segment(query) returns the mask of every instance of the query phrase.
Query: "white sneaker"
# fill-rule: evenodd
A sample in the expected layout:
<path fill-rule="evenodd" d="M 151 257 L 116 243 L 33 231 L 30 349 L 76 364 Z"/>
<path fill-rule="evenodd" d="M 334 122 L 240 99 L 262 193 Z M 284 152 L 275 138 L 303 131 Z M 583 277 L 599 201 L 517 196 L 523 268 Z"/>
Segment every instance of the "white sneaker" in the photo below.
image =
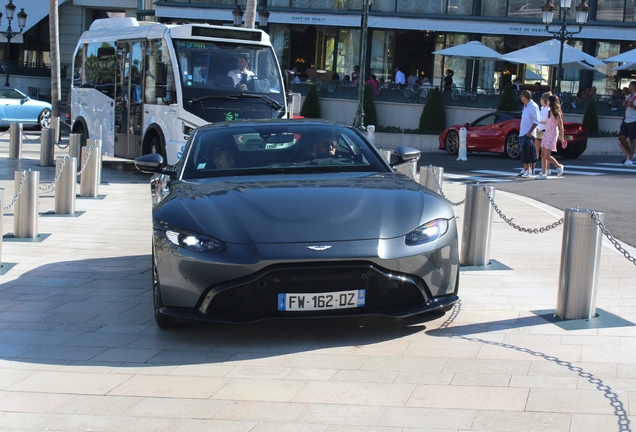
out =
<path fill-rule="evenodd" d="M 634 165 L 633 164 L 632 160 L 628 159 L 624 162 L 625 167 L 626 166 L 630 165 Z"/>
<path fill-rule="evenodd" d="M 552 174 L 551 169 L 548 169 L 546 173 L 546 175 L 551 175 Z"/>
<path fill-rule="evenodd" d="M 560 177 L 563 175 L 564 169 L 564 165 L 560 165 L 557 169 L 557 176 Z"/>
<path fill-rule="evenodd" d="M 547 178 L 547 176 L 542 173 L 543 174 L 538 175 L 536 178 L 536 180 L 546 180 Z"/>
<path fill-rule="evenodd" d="M 523 170 L 516 176 L 520 177 L 524 177 L 524 176 L 529 173 L 525 170 Z"/>
<path fill-rule="evenodd" d="M 526 178 L 531 176 L 530 172 L 528 171 L 524 171 L 521 176 L 521 177 Z"/>

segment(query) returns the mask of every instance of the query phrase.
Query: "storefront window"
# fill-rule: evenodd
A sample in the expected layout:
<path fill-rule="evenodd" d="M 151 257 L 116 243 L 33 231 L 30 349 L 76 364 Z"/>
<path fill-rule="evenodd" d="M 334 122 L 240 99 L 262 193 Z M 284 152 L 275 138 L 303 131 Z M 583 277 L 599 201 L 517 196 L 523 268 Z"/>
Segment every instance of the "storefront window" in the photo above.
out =
<path fill-rule="evenodd" d="M 394 31 L 390 30 L 386 31 L 374 29 L 372 34 L 371 47 L 370 72 L 371 74 L 375 74 L 378 81 L 382 79 L 386 81 L 392 79 L 393 70 L 392 69 L 393 60 L 392 49 L 394 37 Z"/>
<path fill-rule="evenodd" d="M 285 4 L 282 4 L 283 0 L 269 0 L 271 6 L 276 6 L 317 10 L 315 9 L 336 11 L 336 0 L 284 0 Z M 346 0 L 344 9 L 349 10 L 362 10 L 362 0 Z"/>
<path fill-rule="evenodd" d="M 445 13 L 446 2 L 438 0 L 398 0 L 397 5 L 397 13 L 414 13 L 431 14 L 444 15 Z"/>
<path fill-rule="evenodd" d="M 473 0 L 448 0 L 447 13 L 449 15 L 461 15 L 468 16 L 472 15 Z"/>
<path fill-rule="evenodd" d="M 634 10 L 635 6 L 633 0 L 599 0 L 597 7 L 596 19 L 599 21 L 628 22 L 634 22 Z"/>
<path fill-rule="evenodd" d="M 501 17 L 505 17 L 507 12 L 508 0 L 490 0 L 486 1 L 481 1 L 481 16 Z"/>
<path fill-rule="evenodd" d="M 480 60 L 479 65 L 477 87 L 483 89 L 495 89 L 500 87 L 501 71 L 496 71 L 496 62 L 492 60 Z M 490 48 L 500 53 L 503 53 L 504 47 L 504 38 L 501 36 L 483 36 L 481 42 Z"/>
<path fill-rule="evenodd" d="M 354 66 L 359 64 L 360 50 L 360 30 L 355 29 L 341 29 L 339 35 L 337 54 L 337 72 L 342 75 L 349 75 L 350 77 L 354 70 Z"/>
<path fill-rule="evenodd" d="M 463 88 L 466 84 L 467 72 L 467 64 L 470 60 L 453 57 L 446 57 L 435 54 L 434 77 L 433 85 L 440 83 L 444 75 L 444 72 L 447 68 L 453 70 L 453 87 Z M 435 48 L 435 51 L 463 44 L 468 42 L 468 35 L 464 34 L 449 34 L 445 35 L 438 35 Z M 470 79 L 470 74 L 467 78 Z"/>
<path fill-rule="evenodd" d="M 545 4 L 544 0 L 509 0 L 508 16 L 516 18 L 541 18 L 542 14 L 541 7 Z"/>
<path fill-rule="evenodd" d="M 269 33 L 270 39 L 281 68 L 286 69 L 290 64 L 289 54 L 290 40 L 290 35 L 289 26 L 285 25 L 269 25 Z"/>
<path fill-rule="evenodd" d="M 619 73 L 610 69 L 616 66 L 616 64 L 605 64 L 604 66 L 596 67 L 593 76 L 593 86 L 597 88 L 597 94 L 611 95 L 613 91 L 617 86 L 616 78 L 619 77 Z M 620 54 L 621 45 L 620 42 L 597 42 L 596 47 L 596 57 L 601 60 Z"/>
<path fill-rule="evenodd" d="M 374 0 L 371 7 L 371 10 L 375 11 L 384 12 L 395 12 L 396 8 L 396 0 Z"/>

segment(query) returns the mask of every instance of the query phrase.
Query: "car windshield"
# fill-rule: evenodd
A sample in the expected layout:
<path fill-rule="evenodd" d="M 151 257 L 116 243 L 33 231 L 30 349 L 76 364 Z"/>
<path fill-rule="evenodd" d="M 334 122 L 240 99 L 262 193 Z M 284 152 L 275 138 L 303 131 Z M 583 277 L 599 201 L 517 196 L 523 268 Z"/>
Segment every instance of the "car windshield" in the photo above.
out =
<path fill-rule="evenodd" d="M 274 123 L 253 124 L 242 126 L 235 125 L 198 129 L 191 137 L 187 149 L 181 177 L 185 179 L 195 179 L 230 175 L 269 174 L 314 172 L 339 172 L 343 171 L 384 172 L 389 171 L 387 165 L 382 162 L 381 157 L 360 135 L 348 127 L 335 125 L 311 125 L 300 122 Z"/>

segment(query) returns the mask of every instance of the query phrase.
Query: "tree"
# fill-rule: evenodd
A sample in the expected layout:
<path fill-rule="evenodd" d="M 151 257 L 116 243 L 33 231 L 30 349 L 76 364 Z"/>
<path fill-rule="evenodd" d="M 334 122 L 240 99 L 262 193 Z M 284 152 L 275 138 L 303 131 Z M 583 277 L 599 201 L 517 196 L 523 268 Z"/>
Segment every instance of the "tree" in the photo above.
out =
<path fill-rule="evenodd" d="M 441 133 L 446 127 L 445 107 L 443 103 L 441 91 L 437 87 L 430 91 L 427 101 L 422 111 L 419 123 L 419 128 L 422 133 Z"/>
<path fill-rule="evenodd" d="M 52 117 L 61 117 L 60 109 L 61 101 L 60 67 L 59 36 L 58 1 L 59 0 L 50 0 L 49 5 L 49 28 L 50 50 L 51 74 L 51 93 Z M 59 138 L 59 130 L 55 132 Z"/>
<path fill-rule="evenodd" d="M 257 0 L 247 0 L 245 9 L 244 22 L 244 28 L 255 28 L 255 20 L 256 16 Z"/>
<path fill-rule="evenodd" d="M 312 85 L 309 90 L 301 109 L 301 115 L 306 118 L 321 118 L 321 109 L 320 107 L 317 89 L 315 85 Z"/>
<path fill-rule="evenodd" d="M 364 89 L 363 107 L 365 115 L 365 125 L 371 125 L 378 126 L 378 122 L 376 108 L 373 97 L 373 92 L 371 86 L 365 84 Z"/>
<path fill-rule="evenodd" d="M 595 136 L 599 133 L 598 115 L 593 100 L 588 105 L 585 112 L 583 117 L 582 124 L 587 127 L 588 131 L 591 136 Z"/>
<path fill-rule="evenodd" d="M 506 86 L 497 109 L 499 111 L 517 111 L 517 102 L 515 98 L 515 93 L 513 90 L 511 85 Z"/>

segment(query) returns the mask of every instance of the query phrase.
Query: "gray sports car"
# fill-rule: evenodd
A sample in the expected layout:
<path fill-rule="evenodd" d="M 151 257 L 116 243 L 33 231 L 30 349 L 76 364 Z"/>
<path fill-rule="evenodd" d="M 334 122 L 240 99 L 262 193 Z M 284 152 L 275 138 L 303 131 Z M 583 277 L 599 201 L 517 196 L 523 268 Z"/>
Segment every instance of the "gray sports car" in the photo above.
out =
<path fill-rule="evenodd" d="M 358 130 L 343 124 L 311 120 L 271 120 L 224 123 L 202 126 L 193 132 L 177 165 L 165 166 L 160 154 L 145 155 L 135 160 L 138 170 L 157 174 L 150 179 L 153 198 L 153 229 L 152 260 L 155 319 L 160 328 L 172 327 L 184 320 L 204 320 L 226 322 L 247 322 L 276 318 L 376 315 L 405 317 L 426 312 L 449 310 L 457 300 L 459 269 L 457 226 L 453 209 L 443 198 L 390 167 L 419 159 L 420 151 L 402 146 L 392 153 L 390 166 Z"/>

